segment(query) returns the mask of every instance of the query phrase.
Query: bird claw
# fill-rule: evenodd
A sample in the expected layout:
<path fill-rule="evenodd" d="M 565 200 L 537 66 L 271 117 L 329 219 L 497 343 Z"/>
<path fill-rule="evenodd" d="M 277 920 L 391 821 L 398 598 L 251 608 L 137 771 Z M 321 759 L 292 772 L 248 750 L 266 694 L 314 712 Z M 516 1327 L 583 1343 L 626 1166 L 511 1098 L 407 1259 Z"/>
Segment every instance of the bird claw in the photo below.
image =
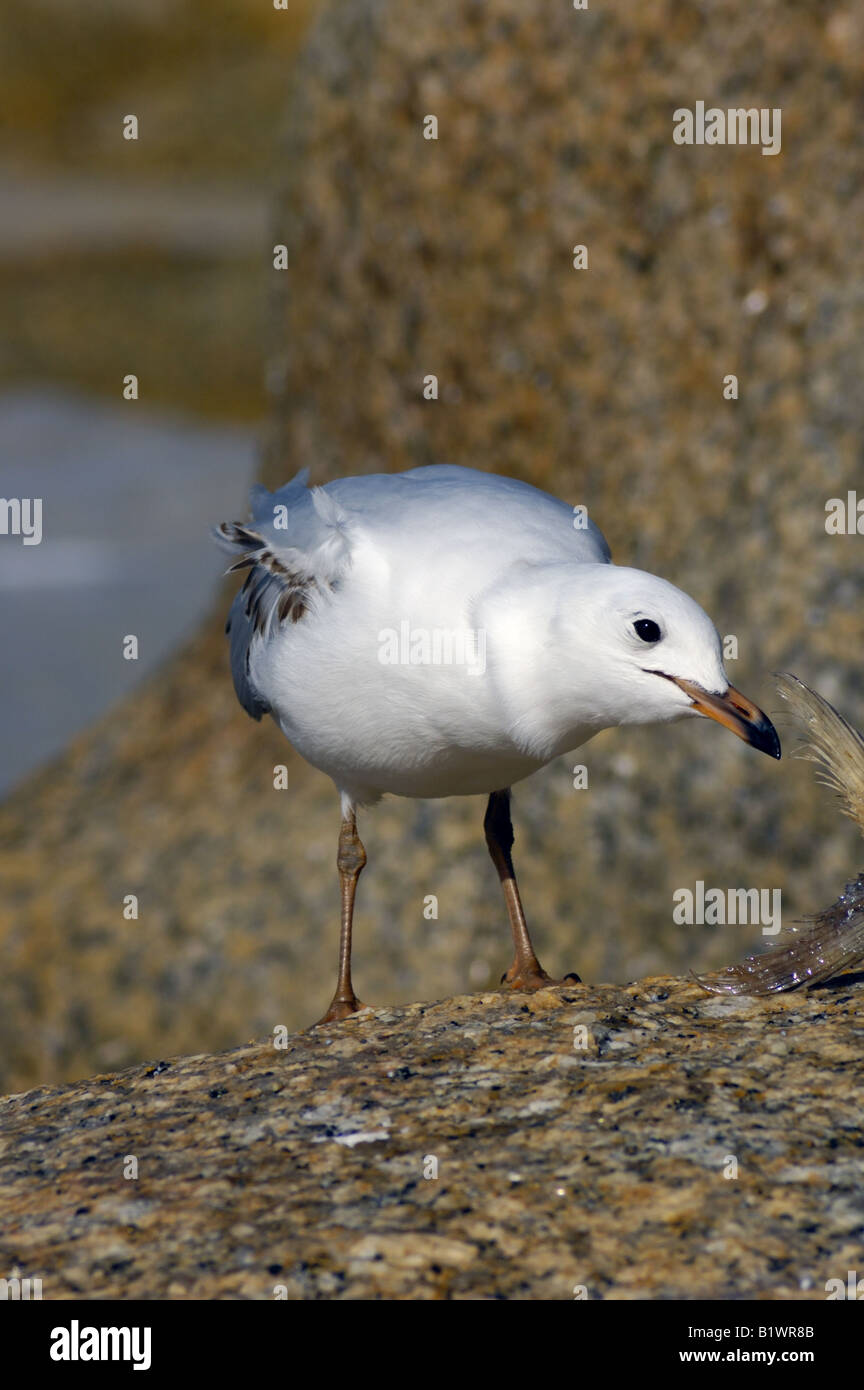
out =
<path fill-rule="evenodd" d="M 581 978 L 576 974 L 572 972 L 559 979 L 552 978 L 539 965 L 535 967 L 516 968 L 512 966 L 501 978 L 501 984 L 514 991 L 523 991 L 532 992 L 543 988 L 564 986 L 568 984 L 582 984 Z"/>
<path fill-rule="evenodd" d="M 351 999 L 334 998 L 325 1014 L 312 1026 L 316 1027 L 336 1022 L 340 1022 L 369 1007 L 353 996 Z"/>

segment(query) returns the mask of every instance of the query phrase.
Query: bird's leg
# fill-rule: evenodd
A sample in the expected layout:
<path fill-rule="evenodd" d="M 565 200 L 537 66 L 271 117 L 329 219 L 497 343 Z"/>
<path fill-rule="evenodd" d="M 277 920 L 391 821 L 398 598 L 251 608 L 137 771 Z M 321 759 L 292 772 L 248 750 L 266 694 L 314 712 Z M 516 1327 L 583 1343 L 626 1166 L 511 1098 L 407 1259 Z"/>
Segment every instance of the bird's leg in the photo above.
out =
<path fill-rule="evenodd" d="M 514 962 L 501 980 L 515 990 L 536 990 L 545 986 L 569 981 L 579 983 L 579 977 L 571 974 L 565 977 L 565 981 L 555 981 L 544 971 L 533 949 L 516 880 L 511 854 L 514 837 L 510 812 L 510 790 L 506 789 L 490 794 L 484 821 L 484 829 L 488 848 L 501 882 L 507 908 L 515 949 Z"/>
<path fill-rule="evenodd" d="M 351 977 L 351 949 L 353 912 L 357 881 L 367 861 L 364 847 L 357 833 L 355 812 L 352 808 L 343 815 L 339 837 L 337 859 L 341 892 L 341 925 L 338 978 L 335 994 L 326 1013 L 318 1022 L 322 1024 L 342 1020 L 366 1007 L 355 995 Z"/>
<path fill-rule="evenodd" d="M 514 962 L 501 980 L 515 989 L 536 989 L 553 982 L 543 969 L 533 949 L 516 880 L 511 853 L 514 837 L 510 812 L 510 789 L 490 793 L 484 823 L 484 829 L 488 848 L 502 885 L 515 948 Z"/>

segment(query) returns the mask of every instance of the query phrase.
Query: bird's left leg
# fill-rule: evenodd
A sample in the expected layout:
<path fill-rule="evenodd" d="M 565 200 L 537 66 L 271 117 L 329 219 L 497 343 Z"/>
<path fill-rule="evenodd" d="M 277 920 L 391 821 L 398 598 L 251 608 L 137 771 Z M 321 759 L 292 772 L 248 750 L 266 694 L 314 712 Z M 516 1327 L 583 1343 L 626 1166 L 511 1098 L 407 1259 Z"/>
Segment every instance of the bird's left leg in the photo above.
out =
<path fill-rule="evenodd" d="M 514 962 L 501 980 L 515 990 L 536 990 L 546 986 L 570 982 L 579 983 L 579 976 L 570 974 L 560 981 L 552 979 L 543 969 L 533 949 L 517 884 L 511 854 L 514 837 L 510 812 L 510 788 L 490 793 L 484 823 L 484 829 L 488 848 L 498 873 L 504 894 L 515 948 Z"/>
<path fill-rule="evenodd" d="M 341 922 L 339 964 L 337 984 L 333 999 L 326 1013 L 318 1022 L 323 1024 L 342 1020 L 366 1007 L 355 995 L 351 975 L 351 955 L 353 912 L 357 881 L 367 861 L 364 847 L 357 833 L 355 810 L 351 807 L 344 809 L 339 838 L 337 857 L 341 894 Z"/>

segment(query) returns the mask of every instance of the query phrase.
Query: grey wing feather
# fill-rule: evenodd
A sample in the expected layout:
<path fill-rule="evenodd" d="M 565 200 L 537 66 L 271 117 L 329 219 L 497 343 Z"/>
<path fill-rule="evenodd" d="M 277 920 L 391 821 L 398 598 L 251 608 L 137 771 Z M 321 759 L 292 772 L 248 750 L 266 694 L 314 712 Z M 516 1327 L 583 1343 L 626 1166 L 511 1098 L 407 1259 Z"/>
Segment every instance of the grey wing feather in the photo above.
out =
<path fill-rule="evenodd" d="M 249 569 L 245 581 L 233 601 L 225 631 L 229 634 L 232 677 L 238 700 L 250 716 L 258 721 L 270 708 L 252 682 L 250 671 L 250 651 L 256 636 L 267 641 L 286 619 L 295 624 L 303 618 L 321 592 L 335 588 L 350 559 L 343 511 L 321 489 L 307 490 L 308 469 L 303 469 L 285 486 L 272 493 L 260 485 L 251 490 L 252 519 L 247 523 L 225 522 L 212 530 L 217 543 L 236 557 L 228 572 Z"/>
<path fill-rule="evenodd" d="M 238 592 L 232 604 L 226 626 L 230 641 L 230 661 L 233 684 L 239 701 L 244 710 L 254 719 L 259 720 L 271 708 L 261 698 L 251 682 L 249 672 L 249 650 L 254 630 L 252 623 L 245 611 L 245 600 L 243 594 Z"/>

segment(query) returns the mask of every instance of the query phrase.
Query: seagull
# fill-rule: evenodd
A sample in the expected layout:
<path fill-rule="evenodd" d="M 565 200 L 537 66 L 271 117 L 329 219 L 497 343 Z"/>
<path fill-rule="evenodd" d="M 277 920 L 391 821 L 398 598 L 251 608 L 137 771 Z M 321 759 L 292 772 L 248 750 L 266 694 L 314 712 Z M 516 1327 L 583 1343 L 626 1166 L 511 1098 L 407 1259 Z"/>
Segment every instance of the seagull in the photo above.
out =
<path fill-rule="evenodd" d="M 484 836 L 503 890 L 515 956 L 501 983 L 514 990 L 534 990 L 570 980 L 554 980 L 543 970 L 531 942 L 512 861 L 511 786 L 609 727 L 707 716 L 773 758 L 781 757 L 778 736 L 766 714 L 728 683 L 717 629 L 697 602 L 662 578 L 612 563 L 608 544 L 588 514 L 520 480 L 455 465 L 432 465 L 400 473 L 346 477 L 309 489 L 307 468 L 278 490 L 253 487 L 249 522 L 226 522 L 214 528 L 214 538 L 236 558 L 229 571 L 249 569 L 229 613 L 230 665 L 238 701 L 254 720 L 270 713 L 296 751 L 335 782 L 342 807 L 336 862 L 342 899 L 337 985 L 321 1024 L 339 1021 L 365 1008 L 354 992 L 351 970 L 352 922 L 357 883 L 367 858 L 357 830 L 357 810 L 392 794 L 413 799 L 485 794 Z"/>

